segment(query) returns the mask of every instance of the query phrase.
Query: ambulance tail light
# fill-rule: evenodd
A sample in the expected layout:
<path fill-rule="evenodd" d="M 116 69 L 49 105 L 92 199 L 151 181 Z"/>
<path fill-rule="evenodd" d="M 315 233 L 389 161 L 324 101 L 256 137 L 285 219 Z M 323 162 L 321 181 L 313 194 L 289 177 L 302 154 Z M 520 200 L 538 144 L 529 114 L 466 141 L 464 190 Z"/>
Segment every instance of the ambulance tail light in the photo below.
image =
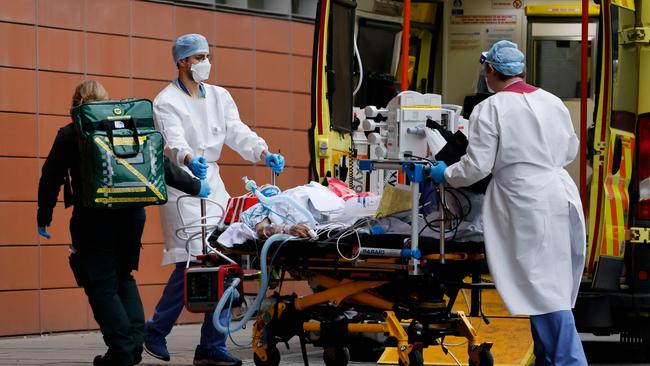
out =
<path fill-rule="evenodd" d="M 637 141 L 639 142 L 638 147 L 638 154 L 637 159 L 639 183 L 639 193 L 638 216 L 639 220 L 650 220 L 650 114 L 647 113 L 640 116 L 638 127 Z"/>

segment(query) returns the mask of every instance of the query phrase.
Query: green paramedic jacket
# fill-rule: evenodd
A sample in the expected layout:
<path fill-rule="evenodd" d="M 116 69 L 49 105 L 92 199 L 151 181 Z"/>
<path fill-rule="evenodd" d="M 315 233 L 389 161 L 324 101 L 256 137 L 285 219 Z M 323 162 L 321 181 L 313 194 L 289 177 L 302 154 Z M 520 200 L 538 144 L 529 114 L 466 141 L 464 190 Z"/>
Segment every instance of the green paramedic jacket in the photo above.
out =
<path fill-rule="evenodd" d="M 53 210 L 57 202 L 61 186 L 64 186 L 64 200 L 66 208 L 72 205 L 82 205 L 80 196 L 81 186 L 81 164 L 76 133 L 74 124 L 70 123 L 59 130 L 51 149 L 43 165 L 38 190 L 38 205 L 37 220 L 38 226 L 45 226 L 51 223 Z M 197 195 L 200 190 L 200 181 L 192 176 L 165 157 L 164 162 L 164 179 L 167 184 L 188 194 Z"/>
<path fill-rule="evenodd" d="M 145 99 L 128 99 L 116 101 L 102 101 L 86 103 L 72 109 L 71 113 L 77 132 L 81 162 L 81 202 L 84 206 L 94 208 L 121 208 L 163 204 L 168 200 L 164 179 L 163 136 L 154 128 L 152 102 Z"/>

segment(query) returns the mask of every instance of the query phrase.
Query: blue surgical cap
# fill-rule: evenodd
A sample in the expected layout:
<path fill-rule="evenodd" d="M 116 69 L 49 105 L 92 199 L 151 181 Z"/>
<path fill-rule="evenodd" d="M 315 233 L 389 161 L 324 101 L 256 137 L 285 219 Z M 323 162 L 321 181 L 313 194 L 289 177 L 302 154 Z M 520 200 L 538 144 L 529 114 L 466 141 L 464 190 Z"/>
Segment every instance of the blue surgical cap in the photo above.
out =
<path fill-rule="evenodd" d="M 188 34 L 178 37 L 173 45 L 172 49 L 172 53 L 175 63 L 181 60 L 190 56 L 195 55 L 200 53 L 209 52 L 209 48 L 207 40 L 203 35 L 197 34 Z"/>
<path fill-rule="evenodd" d="M 524 59 L 524 55 L 518 48 L 517 44 L 506 40 L 502 40 L 495 43 L 488 52 L 484 53 L 485 62 L 490 63 L 495 70 L 507 76 L 512 76 L 521 74 L 524 70 L 525 64 L 523 63 Z"/>

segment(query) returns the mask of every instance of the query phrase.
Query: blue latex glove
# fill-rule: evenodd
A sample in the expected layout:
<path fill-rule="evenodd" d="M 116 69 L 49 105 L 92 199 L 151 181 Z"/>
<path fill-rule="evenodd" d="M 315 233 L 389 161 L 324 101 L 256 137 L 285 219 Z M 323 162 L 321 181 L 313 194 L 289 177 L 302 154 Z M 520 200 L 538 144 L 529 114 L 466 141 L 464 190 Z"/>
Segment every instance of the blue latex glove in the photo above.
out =
<path fill-rule="evenodd" d="M 274 173 L 278 174 L 282 172 L 284 168 L 285 162 L 285 161 L 283 156 L 279 154 L 267 153 L 265 160 L 265 164 L 272 169 Z"/>
<path fill-rule="evenodd" d="M 437 164 L 431 166 L 431 176 L 435 183 L 439 184 L 445 182 L 445 180 L 444 171 L 448 168 L 447 164 L 443 161 L 437 161 Z"/>
<path fill-rule="evenodd" d="M 211 191 L 211 189 L 207 181 L 206 180 L 202 180 L 200 181 L 201 185 L 200 190 L 198 194 L 199 197 L 206 198 L 210 195 Z"/>
<path fill-rule="evenodd" d="M 207 176 L 207 169 L 208 167 L 206 163 L 205 158 L 201 157 L 196 157 L 192 159 L 191 159 L 188 165 L 188 167 L 193 174 L 199 179 L 202 180 L 206 178 Z"/>
<path fill-rule="evenodd" d="M 46 231 L 46 227 L 44 226 L 38 226 L 38 234 L 45 238 L 49 239 L 51 238 L 50 234 Z M 49 226 L 48 224 L 47 226 Z"/>

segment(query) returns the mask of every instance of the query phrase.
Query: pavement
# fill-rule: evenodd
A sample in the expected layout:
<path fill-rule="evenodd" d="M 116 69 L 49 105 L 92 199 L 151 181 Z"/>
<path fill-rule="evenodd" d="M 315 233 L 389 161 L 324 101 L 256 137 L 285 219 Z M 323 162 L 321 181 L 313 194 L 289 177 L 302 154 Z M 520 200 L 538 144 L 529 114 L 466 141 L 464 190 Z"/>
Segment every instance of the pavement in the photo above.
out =
<path fill-rule="evenodd" d="M 106 351 L 100 332 L 80 332 L 78 333 L 62 333 L 34 336 L 0 338 L 0 365 L 43 365 L 47 366 L 90 365 L 95 355 L 102 354 Z M 650 365 L 650 363 L 643 361 L 639 353 L 639 349 L 618 343 L 616 337 L 596 337 L 589 335 L 581 335 L 590 365 L 610 366 L 623 365 Z M 142 366 L 178 366 L 192 365 L 194 350 L 199 338 L 200 324 L 175 326 L 168 338 L 168 347 L 172 357 L 171 362 L 162 362 L 144 353 Z M 250 341 L 250 326 L 241 331 L 234 333 L 228 342 L 229 348 L 234 355 L 242 359 L 245 366 L 254 366 L 252 351 L 248 345 Z M 301 366 L 303 362 L 298 340 L 294 337 L 289 343 L 289 349 L 280 344 L 281 366 Z M 323 366 L 322 350 L 308 345 L 307 350 L 310 366 Z M 376 363 L 351 362 L 352 366 L 372 366 Z"/>
<path fill-rule="evenodd" d="M 91 365 L 94 357 L 104 353 L 106 349 L 100 332 L 60 333 L 36 336 L 0 338 L 0 365 L 44 365 L 48 366 Z M 198 342 L 200 333 L 200 324 L 180 325 L 174 327 L 168 338 L 168 348 L 172 356 L 171 362 L 163 362 L 143 353 L 142 366 L 178 366 L 192 365 L 194 350 Z M 243 330 L 232 334 L 232 339 L 228 339 L 228 347 L 233 354 L 243 360 L 243 365 L 254 365 L 252 351 L 248 345 L 251 339 L 249 326 Z M 278 347 L 282 355 L 281 365 L 303 365 L 298 338 L 289 341 L 290 350 L 282 345 Z M 308 354 L 310 358 L 310 365 L 317 366 L 323 366 L 321 350 L 308 346 Z"/>

